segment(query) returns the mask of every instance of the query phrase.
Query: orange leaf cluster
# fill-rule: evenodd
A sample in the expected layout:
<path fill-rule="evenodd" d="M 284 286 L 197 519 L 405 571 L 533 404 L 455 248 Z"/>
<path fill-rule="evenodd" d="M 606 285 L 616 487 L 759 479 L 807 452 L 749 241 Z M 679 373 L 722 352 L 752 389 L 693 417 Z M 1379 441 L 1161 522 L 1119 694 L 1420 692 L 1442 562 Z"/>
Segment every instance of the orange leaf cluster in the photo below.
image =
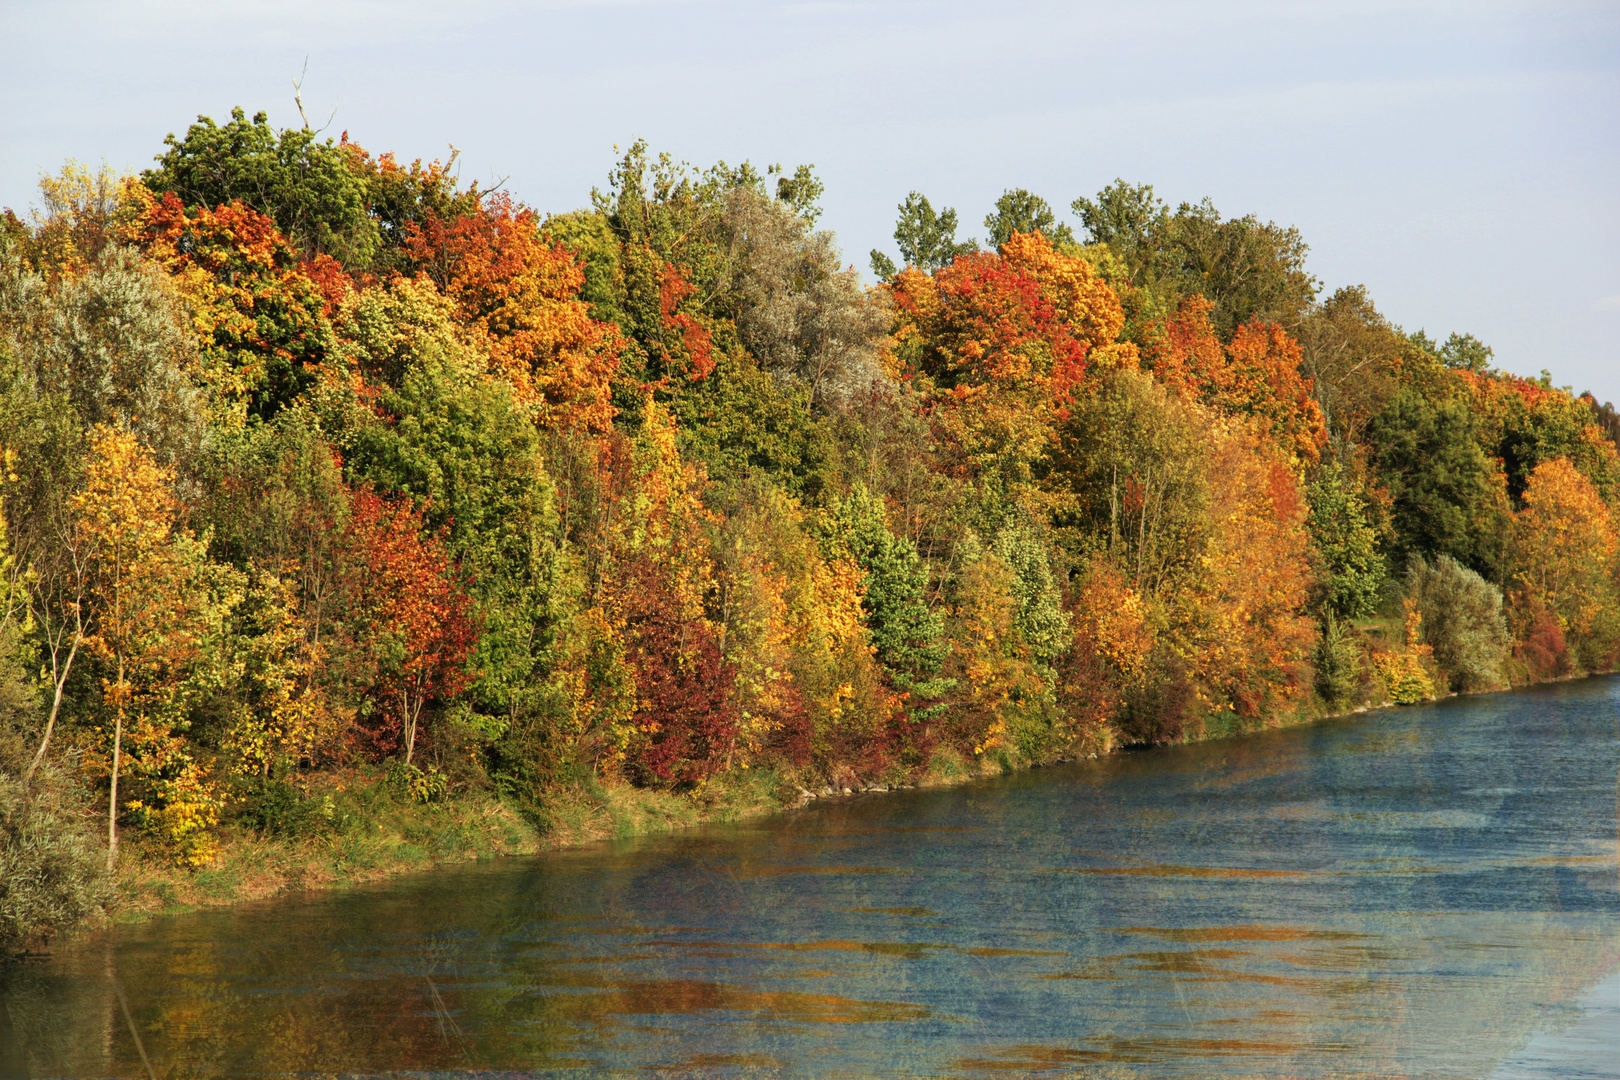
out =
<path fill-rule="evenodd" d="M 1156 380 L 1187 397 L 1232 414 L 1260 417 L 1274 438 L 1301 462 L 1315 463 L 1327 441 L 1326 424 L 1313 395 L 1311 380 L 1300 374 L 1301 350 L 1297 342 L 1276 324 L 1253 321 L 1237 328 L 1229 345 L 1221 344 L 1208 317 L 1214 305 L 1197 294 L 1185 300 L 1146 359 Z"/>
<path fill-rule="evenodd" d="M 542 426 L 605 431 L 616 412 L 610 402 L 610 383 L 616 371 L 621 343 L 616 328 L 592 319 L 578 295 L 585 277 L 577 256 L 540 236 L 537 214 L 498 192 L 485 198 L 477 211 L 447 221 L 434 217 L 408 225 L 406 249 L 415 266 L 456 303 L 460 325 L 486 357 L 490 373 L 508 381 Z"/>

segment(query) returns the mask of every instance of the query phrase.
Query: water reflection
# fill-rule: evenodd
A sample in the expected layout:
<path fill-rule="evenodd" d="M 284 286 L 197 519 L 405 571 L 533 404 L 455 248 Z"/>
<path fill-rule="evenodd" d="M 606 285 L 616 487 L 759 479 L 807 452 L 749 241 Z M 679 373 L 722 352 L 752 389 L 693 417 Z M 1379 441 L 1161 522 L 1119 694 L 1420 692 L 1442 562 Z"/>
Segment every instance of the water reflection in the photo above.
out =
<path fill-rule="evenodd" d="M 452 871 L 376 888 L 155 921 L 5 972 L 4 1001 L 32 1076 L 138 1076 L 144 1071 L 112 986 L 122 980 L 144 1045 L 161 1076 L 503 1071 L 732 1076 L 1483 1076 L 1528 1046 L 1541 1047 L 1594 985 L 1620 968 L 1620 898 L 1615 839 L 1616 717 L 1612 679 L 1368 716 L 1239 742 L 1125 756 L 944 792 L 913 792 L 815 807 L 766 822 Z"/>

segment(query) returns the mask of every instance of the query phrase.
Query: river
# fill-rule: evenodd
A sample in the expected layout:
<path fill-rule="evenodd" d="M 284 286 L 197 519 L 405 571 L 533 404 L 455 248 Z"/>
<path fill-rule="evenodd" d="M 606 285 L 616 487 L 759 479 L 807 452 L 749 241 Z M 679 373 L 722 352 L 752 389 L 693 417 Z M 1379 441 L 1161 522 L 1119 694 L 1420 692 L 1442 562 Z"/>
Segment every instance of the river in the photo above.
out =
<path fill-rule="evenodd" d="M 1609 678 L 1371 713 L 1224 742 L 1119 755 L 954 788 L 856 797 L 733 826 L 449 869 L 371 887 L 157 919 L 63 947 L 48 959 L 4 968 L 4 998 L 15 1036 L 5 1060 L 34 1077 L 146 1076 L 117 992 L 121 989 L 155 1076 L 426 1075 L 1308 1077 L 1599 1077 L 1620 1071 L 1620 885 L 1616 825 L 1620 680 Z"/>

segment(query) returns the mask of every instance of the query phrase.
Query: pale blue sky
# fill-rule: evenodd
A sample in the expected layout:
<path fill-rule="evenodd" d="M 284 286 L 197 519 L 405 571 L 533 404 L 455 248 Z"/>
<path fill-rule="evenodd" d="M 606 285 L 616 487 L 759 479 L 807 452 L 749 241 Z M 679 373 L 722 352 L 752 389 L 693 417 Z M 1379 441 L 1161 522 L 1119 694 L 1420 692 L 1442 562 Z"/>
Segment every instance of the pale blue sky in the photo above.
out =
<path fill-rule="evenodd" d="M 1386 315 L 1409 329 L 1473 332 L 1495 348 L 1500 366 L 1620 400 L 1620 3 L 1404 1 L 1400 2 L 890 3 L 709 0 L 425 3 L 397 0 L 109 2 L 0 0 L 0 205 L 26 208 L 38 177 L 70 158 L 139 170 L 200 112 L 224 118 L 234 104 L 295 124 L 291 82 L 309 57 L 303 97 L 311 118 L 375 151 L 433 158 L 459 146 L 463 179 L 497 180 L 542 212 L 580 207 L 635 136 L 690 162 L 814 163 L 827 185 L 823 224 L 838 233 L 847 260 L 865 269 L 870 247 L 890 249 L 895 207 L 912 188 L 957 209 L 972 236 L 1000 191 L 1018 185 L 1045 196 L 1059 211 L 1118 177 L 1152 184 L 1170 204 L 1211 196 L 1221 211 L 1298 225 L 1311 247 L 1310 268 L 1329 288 L 1364 282 Z"/>

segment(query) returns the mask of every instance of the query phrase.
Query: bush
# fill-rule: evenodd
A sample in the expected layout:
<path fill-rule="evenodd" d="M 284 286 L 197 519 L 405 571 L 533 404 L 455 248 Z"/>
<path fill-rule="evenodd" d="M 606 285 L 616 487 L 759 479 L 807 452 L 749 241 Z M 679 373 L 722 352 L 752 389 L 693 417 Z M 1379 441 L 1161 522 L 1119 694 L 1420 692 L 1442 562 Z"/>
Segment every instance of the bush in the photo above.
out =
<path fill-rule="evenodd" d="M 1407 576 L 1407 590 L 1422 615 L 1422 640 L 1432 648 L 1435 661 L 1447 676 L 1452 690 L 1473 691 L 1497 688 L 1504 684 L 1503 666 L 1508 657 L 1511 642 L 1503 615 L 1503 598 L 1500 590 L 1447 555 L 1441 555 L 1433 565 L 1417 558 L 1411 562 Z"/>
<path fill-rule="evenodd" d="M 330 795 L 313 798 L 286 780 L 272 780 L 241 796 L 244 805 L 238 820 L 264 836 L 291 839 L 320 836 L 336 831 L 337 817 L 334 802 Z"/>
<path fill-rule="evenodd" d="M 36 773 L 32 787 L 25 787 L 19 778 L 0 773 L 0 956 L 26 949 L 85 920 L 106 904 L 112 894 L 105 866 L 106 853 L 84 815 L 84 808 L 73 801 L 67 781 L 48 764 Z"/>
<path fill-rule="evenodd" d="M 1352 702 L 1355 698 L 1362 679 L 1361 651 L 1357 646 L 1354 630 L 1347 630 L 1330 611 L 1325 618 L 1315 657 L 1316 678 L 1315 683 L 1318 694 L 1329 706 L 1341 706 Z"/>
<path fill-rule="evenodd" d="M 1147 676 L 1144 684 L 1127 692 L 1118 725 L 1121 737 L 1127 744 L 1158 745 L 1176 742 L 1187 736 L 1196 719 L 1198 696 L 1186 661 L 1171 649 L 1161 645 L 1155 649 L 1146 666 Z"/>
<path fill-rule="evenodd" d="M 400 795 L 413 803 L 428 803 L 441 801 L 448 796 L 448 782 L 443 772 L 431 764 L 426 770 L 396 759 L 390 764 L 387 774 L 387 783 Z"/>
<path fill-rule="evenodd" d="M 1544 682 L 1568 676 L 1574 671 L 1574 663 L 1564 635 L 1553 614 L 1536 597 L 1521 589 L 1516 595 L 1517 620 L 1521 625 L 1514 648 L 1514 657 L 1523 665 L 1525 677 L 1531 682 Z"/>
<path fill-rule="evenodd" d="M 1433 684 L 1418 654 L 1378 651 L 1373 654 L 1373 665 L 1384 684 L 1388 700 L 1398 704 L 1413 704 L 1432 699 L 1435 695 Z"/>

